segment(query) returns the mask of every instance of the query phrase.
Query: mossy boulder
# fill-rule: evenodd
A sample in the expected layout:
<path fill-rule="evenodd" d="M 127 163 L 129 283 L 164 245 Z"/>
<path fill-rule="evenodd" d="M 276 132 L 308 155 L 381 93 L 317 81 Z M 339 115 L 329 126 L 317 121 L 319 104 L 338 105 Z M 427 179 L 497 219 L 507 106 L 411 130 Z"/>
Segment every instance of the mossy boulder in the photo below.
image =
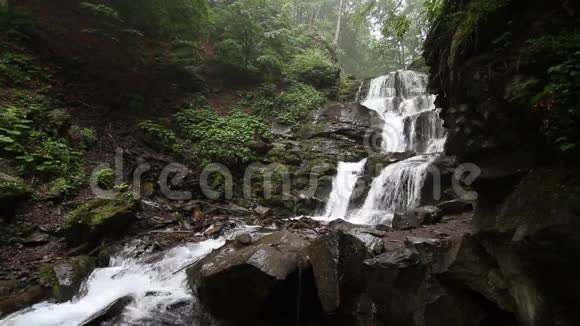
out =
<path fill-rule="evenodd" d="M 23 201 L 30 197 L 31 192 L 26 186 L 21 179 L 5 174 L 0 172 L 0 214 L 6 217 L 10 216 L 14 213 L 14 209 Z"/>
<path fill-rule="evenodd" d="M 95 268 L 95 259 L 88 256 L 78 256 L 67 261 L 59 262 L 53 265 L 47 265 L 42 268 L 39 274 L 40 281 L 51 288 L 52 295 L 58 302 L 65 302 L 71 300 L 78 292 L 83 282 L 91 273 Z"/>
<path fill-rule="evenodd" d="M 70 213 L 65 220 L 63 232 L 66 237 L 69 244 L 76 245 L 88 242 L 96 242 L 104 237 L 116 236 L 125 233 L 127 229 L 135 219 L 135 215 L 139 207 L 135 194 L 131 193 L 119 194 L 112 198 L 103 198 L 91 200 Z"/>

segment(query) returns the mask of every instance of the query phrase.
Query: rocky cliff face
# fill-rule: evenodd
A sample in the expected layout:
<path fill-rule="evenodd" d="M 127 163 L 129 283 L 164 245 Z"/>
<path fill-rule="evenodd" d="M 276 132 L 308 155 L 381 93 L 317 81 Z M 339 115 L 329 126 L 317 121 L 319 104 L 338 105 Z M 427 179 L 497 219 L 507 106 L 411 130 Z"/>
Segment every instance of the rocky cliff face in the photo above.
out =
<path fill-rule="evenodd" d="M 580 299 L 575 289 L 580 285 L 573 275 L 578 275 L 578 267 L 573 257 L 578 250 L 580 207 L 578 203 L 578 159 L 561 156 L 549 149 L 545 126 L 552 122 L 537 102 L 547 82 L 550 68 L 556 66 L 565 51 L 542 52 L 535 48 L 550 36 L 555 44 L 562 41 L 551 36 L 568 37 L 576 29 L 580 7 L 577 2 L 467 0 L 446 2 L 442 17 L 428 37 L 425 54 L 426 60 L 431 69 L 430 88 L 439 95 L 437 101 L 449 132 L 446 150 L 448 154 L 456 155 L 464 162 L 473 162 L 481 168 L 482 174 L 474 185 L 479 195 L 474 220 L 476 245 L 480 256 L 472 262 L 485 270 L 476 275 L 487 275 L 487 286 L 478 286 L 474 279 L 460 281 L 456 278 L 449 279 L 483 295 L 503 309 L 514 314 L 521 325 L 576 325 L 580 317 L 573 307 Z"/>

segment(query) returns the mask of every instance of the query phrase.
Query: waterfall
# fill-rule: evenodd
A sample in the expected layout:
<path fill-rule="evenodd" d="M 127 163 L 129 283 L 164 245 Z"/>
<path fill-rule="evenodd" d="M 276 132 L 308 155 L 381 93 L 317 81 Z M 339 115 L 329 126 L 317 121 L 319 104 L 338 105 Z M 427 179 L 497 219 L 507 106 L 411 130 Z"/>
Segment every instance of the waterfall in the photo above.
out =
<path fill-rule="evenodd" d="M 118 324 L 127 325 L 161 325 L 170 320 L 172 324 L 192 324 L 191 306 L 178 313 L 167 308 L 177 305 L 196 301 L 186 283 L 186 276 L 185 271 L 176 272 L 189 263 L 193 262 L 225 244 L 225 238 L 219 239 L 211 239 L 174 248 L 165 252 L 159 257 L 149 255 L 139 258 L 134 258 L 136 254 L 131 246 L 112 259 L 109 267 L 96 269 L 84 283 L 81 290 L 73 300 L 63 303 L 43 302 L 8 316 L 0 321 L 0 325 L 13 326 L 77 326 L 115 300 L 128 295 L 132 296 L 134 300 L 123 312 L 123 320 Z M 245 227 L 234 232 L 231 237 L 240 232 L 254 230 L 255 228 Z"/>
<path fill-rule="evenodd" d="M 427 93 L 427 76 L 413 71 L 398 71 L 370 80 L 367 94 L 361 104 L 376 112 L 382 120 L 382 141 L 381 152 L 388 153 L 412 151 L 420 155 L 387 166 L 372 182 L 364 204 L 358 211 L 348 214 L 348 202 L 358 178 L 339 162 L 339 173 L 333 183 L 333 189 L 324 215 L 324 219 L 345 218 L 356 223 L 367 224 L 389 223 L 394 213 L 399 213 L 419 205 L 422 191 L 431 164 L 444 149 L 446 133 L 439 115 L 440 111 L 434 105 L 435 96 Z M 359 91 L 357 100 L 363 98 Z M 348 177 L 348 181 L 337 182 Z M 355 168 L 354 164 L 349 166 Z"/>
<path fill-rule="evenodd" d="M 349 202 L 357 182 L 363 172 L 366 161 L 366 159 L 362 160 L 362 161 L 353 163 L 339 162 L 337 168 L 337 175 L 334 177 L 332 185 L 332 190 L 327 203 L 323 217 L 328 220 L 339 219 L 345 219 L 348 210 Z"/>
<path fill-rule="evenodd" d="M 439 111 L 434 104 L 435 96 L 426 93 L 427 76 L 413 71 L 398 71 L 387 75 L 375 78 L 370 81 L 369 90 L 365 99 L 361 104 L 378 113 L 383 121 L 383 144 L 382 148 L 385 153 L 411 151 L 419 153 L 442 152 L 445 136 L 445 132 L 442 121 L 439 117 Z"/>
<path fill-rule="evenodd" d="M 403 161 L 392 164 L 386 167 L 377 178 L 374 179 L 364 204 L 362 208 L 353 216 L 352 221 L 357 223 L 366 224 L 378 224 L 388 222 L 394 213 L 401 213 L 410 208 L 418 206 L 421 196 L 422 187 L 432 160 L 430 156 L 417 156 Z"/>

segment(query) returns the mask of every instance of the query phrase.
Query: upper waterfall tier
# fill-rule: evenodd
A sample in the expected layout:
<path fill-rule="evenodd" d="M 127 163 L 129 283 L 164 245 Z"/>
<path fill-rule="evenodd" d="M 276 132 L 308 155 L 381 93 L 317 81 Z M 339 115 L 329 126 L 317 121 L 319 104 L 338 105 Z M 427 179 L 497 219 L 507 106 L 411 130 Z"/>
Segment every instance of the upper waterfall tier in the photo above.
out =
<path fill-rule="evenodd" d="M 367 87 L 362 87 L 356 98 L 364 98 L 363 105 L 377 112 L 383 121 L 382 142 L 382 148 L 384 152 L 394 152 L 413 151 L 419 153 L 433 153 L 442 152 L 445 138 L 445 130 L 443 126 L 443 122 L 439 117 L 439 113 L 434 104 L 435 96 L 428 94 L 426 89 L 427 81 L 426 75 L 412 71 L 399 71 L 372 79 Z"/>

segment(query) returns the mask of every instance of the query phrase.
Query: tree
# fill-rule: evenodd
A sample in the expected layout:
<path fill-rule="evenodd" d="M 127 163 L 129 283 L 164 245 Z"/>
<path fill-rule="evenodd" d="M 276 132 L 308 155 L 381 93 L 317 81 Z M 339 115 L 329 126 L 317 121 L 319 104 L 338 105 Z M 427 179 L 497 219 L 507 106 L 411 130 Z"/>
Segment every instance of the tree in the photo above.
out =
<path fill-rule="evenodd" d="M 402 14 L 398 14 L 389 18 L 384 24 L 383 31 L 383 35 L 390 36 L 394 36 L 401 50 L 401 60 L 400 60 L 403 70 L 407 67 L 405 51 L 405 39 L 411 27 L 411 22 L 407 15 Z"/>

